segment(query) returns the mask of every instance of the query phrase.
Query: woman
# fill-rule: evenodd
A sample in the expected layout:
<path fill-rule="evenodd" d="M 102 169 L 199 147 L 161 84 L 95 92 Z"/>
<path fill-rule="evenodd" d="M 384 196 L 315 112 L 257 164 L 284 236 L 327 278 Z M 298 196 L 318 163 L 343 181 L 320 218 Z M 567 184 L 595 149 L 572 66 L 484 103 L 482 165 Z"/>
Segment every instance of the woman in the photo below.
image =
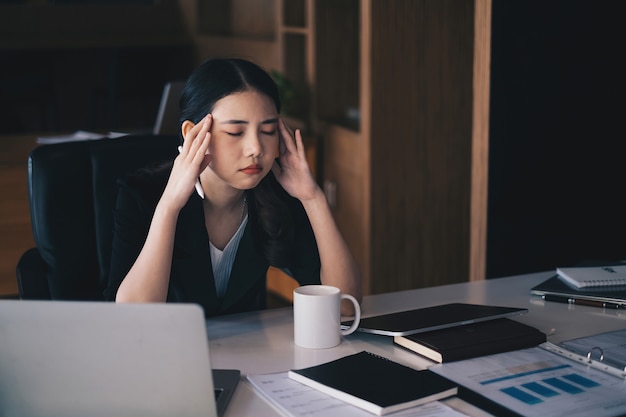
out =
<path fill-rule="evenodd" d="M 116 209 L 110 282 L 104 297 L 119 302 L 192 302 L 200 304 L 208 316 L 258 309 L 265 306 L 265 275 L 270 265 L 282 268 L 302 285 L 321 283 L 335 286 L 361 300 L 360 276 L 354 261 L 334 222 L 323 192 L 314 180 L 306 160 L 300 131 L 291 131 L 279 117 L 280 105 L 277 87 L 269 75 L 257 65 L 241 59 L 214 59 L 204 62 L 190 77 L 181 96 L 181 132 L 183 140 L 179 155 L 169 167 L 129 178 L 121 184 Z"/>

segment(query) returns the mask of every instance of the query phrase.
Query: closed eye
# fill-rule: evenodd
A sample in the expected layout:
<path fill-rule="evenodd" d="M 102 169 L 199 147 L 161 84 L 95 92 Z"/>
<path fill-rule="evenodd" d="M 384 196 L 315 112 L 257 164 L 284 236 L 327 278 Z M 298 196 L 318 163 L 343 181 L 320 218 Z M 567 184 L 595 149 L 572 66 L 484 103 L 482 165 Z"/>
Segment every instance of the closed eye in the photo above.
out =
<path fill-rule="evenodd" d="M 227 135 L 238 137 L 243 135 L 243 132 L 226 132 L 226 134 L 229 134 Z"/>
<path fill-rule="evenodd" d="M 262 131 L 260 132 L 267 135 L 271 135 L 272 136 L 276 134 L 277 130 L 274 130 L 270 131 Z"/>

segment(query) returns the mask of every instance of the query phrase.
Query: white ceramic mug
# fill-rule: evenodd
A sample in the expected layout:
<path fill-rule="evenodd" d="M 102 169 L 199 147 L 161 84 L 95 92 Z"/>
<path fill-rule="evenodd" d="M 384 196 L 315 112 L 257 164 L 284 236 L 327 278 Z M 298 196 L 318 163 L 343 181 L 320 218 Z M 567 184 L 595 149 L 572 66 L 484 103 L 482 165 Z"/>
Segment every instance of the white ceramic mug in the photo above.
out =
<path fill-rule="evenodd" d="M 352 295 L 342 294 L 338 288 L 326 285 L 307 285 L 294 289 L 294 343 L 301 347 L 317 349 L 328 348 L 340 345 L 341 337 L 353 333 L 357 328 L 360 322 L 361 310 L 358 302 Z M 341 302 L 344 298 L 349 300 L 354 304 L 355 316 L 352 325 L 347 329 L 341 330 Z"/>

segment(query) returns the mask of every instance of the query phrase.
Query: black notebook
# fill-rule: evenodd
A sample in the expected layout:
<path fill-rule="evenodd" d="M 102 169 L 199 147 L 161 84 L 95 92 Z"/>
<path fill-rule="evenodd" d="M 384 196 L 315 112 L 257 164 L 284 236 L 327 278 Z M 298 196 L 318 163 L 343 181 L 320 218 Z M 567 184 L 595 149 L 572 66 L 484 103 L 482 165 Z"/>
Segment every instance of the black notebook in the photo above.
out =
<path fill-rule="evenodd" d="M 288 374 L 290 378 L 321 391 L 331 396 L 347 402 L 377 415 L 382 415 L 452 396 L 457 394 L 457 384 L 429 370 L 417 370 L 363 350 L 362 352 L 308 368 L 296 370 L 290 370 Z"/>
<path fill-rule="evenodd" d="M 546 341 L 546 335 L 534 327 L 506 318 L 492 320 L 423 333 L 393 337 L 395 343 L 439 363 L 448 362 L 536 346 Z"/>

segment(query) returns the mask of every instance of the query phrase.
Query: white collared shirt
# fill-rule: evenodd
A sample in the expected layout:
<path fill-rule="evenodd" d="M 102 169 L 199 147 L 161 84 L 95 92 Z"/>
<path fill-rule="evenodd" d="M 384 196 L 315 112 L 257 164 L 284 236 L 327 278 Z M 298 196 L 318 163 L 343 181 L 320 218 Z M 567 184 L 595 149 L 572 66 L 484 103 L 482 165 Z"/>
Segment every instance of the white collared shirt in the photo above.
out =
<path fill-rule="evenodd" d="M 239 244 L 244 232 L 248 219 L 248 215 L 246 214 L 238 229 L 223 250 L 218 250 L 209 240 L 210 251 L 217 296 L 221 299 L 225 294 L 232 269 L 232 268 Z"/>

